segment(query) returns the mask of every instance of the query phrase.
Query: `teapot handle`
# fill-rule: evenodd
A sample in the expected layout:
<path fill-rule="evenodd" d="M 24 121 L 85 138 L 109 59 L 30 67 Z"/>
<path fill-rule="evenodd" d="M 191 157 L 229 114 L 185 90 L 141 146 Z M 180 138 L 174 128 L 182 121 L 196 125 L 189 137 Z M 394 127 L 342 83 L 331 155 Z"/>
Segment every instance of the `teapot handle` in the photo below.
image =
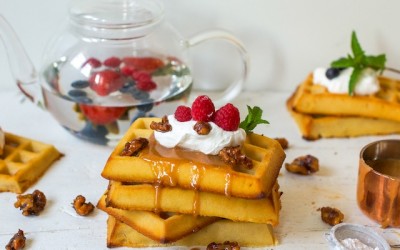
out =
<path fill-rule="evenodd" d="M 236 47 L 240 55 L 242 64 L 242 74 L 240 78 L 235 81 L 231 83 L 229 87 L 214 97 L 213 100 L 214 104 L 219 107 L 224 105 L 232 100 L 239 95 L 243 88 L 244 83 L 247 78 L 249 66 L 249 59 L 248 54 L 243 44 L 234 36 L 230 33 L 226 31 L 222 30 L 210 30 L 198 34 L 188 39 L 187 43 L 189 47 L 191 47 L 211 39 L 221 39 L 231 43 Z"/>
<path fill-rule="evenodd" d="M 38 94 L 37 74 L 35 69 L 30 59 L 27 54 L 14 30 L 4 17 L 0 13 L 0 40 L 2 40 L 5 46 L 10 67 L 13 76 L 16 81 L 18 87 L 25 96 L 29 99 L 34 102 L 38 102 L 40 98 Z"/>

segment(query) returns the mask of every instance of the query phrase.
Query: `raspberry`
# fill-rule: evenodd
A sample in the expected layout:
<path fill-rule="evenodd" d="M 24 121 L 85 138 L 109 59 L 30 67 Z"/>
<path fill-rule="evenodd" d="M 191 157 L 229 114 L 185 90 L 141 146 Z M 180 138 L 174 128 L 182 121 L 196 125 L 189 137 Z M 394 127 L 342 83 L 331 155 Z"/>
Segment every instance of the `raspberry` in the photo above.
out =
<path fill-rule="evenodd" d="M 132 74 L 135 70 L 135 68 L 130 66 L 125 66 L 127 65 L 123 66 L 122 66 L 120 70 L 121 70 L 121 72 L 124 76 L 128 76 L 132 75 Z"/>
<path fill-rule="evenodd" d="M 212 101 L 208 96 L 204 95 L 200 96 L 198 96 L 194 101 L 192 105 L 192 118 L 196 121 L 201 121 L 208 122 L 212 120 L 215 114 L 215 109 L 214 105 Z"/>
<path fill-rule="evenodd" d="M 191 108 L 186 106 L 180 105 L 182 106 L 178 106 L 174 114 L 175 117 L 178 121 L 183 122 L 188 121 L 192 119 Z"/>
<path fill-rule="evenodd" d="M 111 58 L 107 58 L 103 63 L 105 66 L 110 67 L 117 67 L 121 64 L 121 60 L 119 58 L 115 57 L 109 57 Z"/>
<path fill-rule="evenodd" d="M 238 109 L 233 105 L 229 103 L 217 110 L 215 114 L 214 123 L 226 131 L 234 131 L 238 129 L 240 122 L 240 114 Z"/>
<path fill-rule="evenodd" d="M 131 77 L 132 75 L 132 78 L 136 81 L 144 82 L 149 81 L 153 80 L 152 79 L 151 75 L 148 73 L 144 71 L 133 71 Z"/>
<path fill-rule="evenodd" d="M 137 89 L 144 91 L 150 91 L 156 89 L 157 86 L 155 82 L 150 80 L 151 81 L 140 81 L 136 82 L 136 85 Z"/>

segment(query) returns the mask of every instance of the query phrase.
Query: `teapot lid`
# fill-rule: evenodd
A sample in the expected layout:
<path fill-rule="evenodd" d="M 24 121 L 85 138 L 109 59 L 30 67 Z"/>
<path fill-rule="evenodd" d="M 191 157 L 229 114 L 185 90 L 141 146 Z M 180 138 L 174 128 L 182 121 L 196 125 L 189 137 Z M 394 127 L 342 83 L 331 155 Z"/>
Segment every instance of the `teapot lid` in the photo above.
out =
<path fill-rule="evenodd" d="M 71 22 L 79 33 L 90 37 L 106 39 L 123 39 L 143 36 L 147 34 L 163 19 L 164 13 L 163 5 L 157 0 L 73 0 L 70 6 L 69 13 Z"/>

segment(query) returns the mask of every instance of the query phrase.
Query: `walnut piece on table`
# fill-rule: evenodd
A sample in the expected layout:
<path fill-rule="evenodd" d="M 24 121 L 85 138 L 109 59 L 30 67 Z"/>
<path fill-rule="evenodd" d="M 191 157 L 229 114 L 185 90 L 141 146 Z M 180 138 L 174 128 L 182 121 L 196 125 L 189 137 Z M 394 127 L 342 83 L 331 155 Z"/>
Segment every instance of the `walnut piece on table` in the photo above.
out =
<path fill-rule="evenodd" d="M 339 209 L 330 207 L 323 207 L 319 209 L 321 212 L 321 219 L 326 223 L 332 226 L 336 225 L 343 222 L 344 218 L 344 216 L 342 212 Z"/>
<path fill-rule="evenodd" d="M 26 238 L 24 234 L 23 230 L 19 229 L 17 233 L 11 238 L 9 242 L 5 247 L 6 250 L 19 250 L 24 248 L 25 246 Z"/>
<path fill-rule="evenodd" d="M 124 148 L 120 154 L 120 156 L 137 156 L 139 152 L 145 148 L 149 143 L 148 139 L 140 137 L 127 142 L 126 143 Z"/>
<path fill-rule="evenodd" d="M 14 204 L 15 209 L 16 208 L 20 208 L 21 211 L 22 209 L 22 213 L 24 216 L 33 215 L 38 215 L 43 211 L 46 204 L 46 197 L 43 192 L 39 191 L 40 190 L 35 190 L 32 194 L 20 195 L 17 196 L 17 200 Z"/>
<path fill-rule="evenodd" d="M 245 154 L 241 152 L 241 147 L 239 146 L 236 146 L 232 147 L 226 147 L 221 150 L 220 151 L 218 155 L 225 163 L 233 167 L 243 167 L 247 169 L 251 169 L 253 168 L 253 164 L 252 160 L 248 158 Z"/>
<path fill-rule="evenodd" d="M 319 169 L 319 163 L 318 158 L 315 157 L 311 155 L 305 155 L 307 156 L 302 156 L 298 157 L 291 163 L 286 163 L 285 166 L 286 170 L 292 173 L 295 173 L 303 175 L 309 175 L 318 171 Z"/>
<path fill-rule="evenodd" d="M 238 243 L 236 242 L 225 241 L 224 243 L 217 243 L 213 242 L 209 244 L 208 243 L 206 250 L 240 250 L 240 247 Z"/>
<path fill-rule="evenodd" d="M 86 216 L 90 214 L 94 209 L 94 205 L 91 203 L 90 202 L 86 203 L 86 199 L 84 196 L 80 195 L 78 195 L 74 200 L 72 204 L 74 208 L 78 215 L 82 216 Z"/>

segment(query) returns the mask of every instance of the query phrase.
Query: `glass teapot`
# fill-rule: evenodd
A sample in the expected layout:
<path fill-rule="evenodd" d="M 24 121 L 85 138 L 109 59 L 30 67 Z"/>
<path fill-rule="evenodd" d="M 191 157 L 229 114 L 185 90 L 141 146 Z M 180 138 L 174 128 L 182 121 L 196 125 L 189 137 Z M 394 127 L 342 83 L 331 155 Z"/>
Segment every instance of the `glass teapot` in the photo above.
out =
<path fill-rule="evenodd" d="M 16 80 L 17 85 L 28 98 L 46 108 L 64 128 L 80 138 L 99 144 L 114 145 L 122 136 L 133 121 L 139 117 L 154 116 L 161 116 L 172 113 L 177 106 L 187 102 L 194 80 L 191 72 L 191 64 L 188 51 L 193 46 L 210 39 L 223 39 L 236 46 L 241 57 L 243 68 L 241 77 L 234 82 L 214 100 L 217 107 L 236 97 L 241 90 L 246 77 L 248 66 L 247 53 L 241 42 L 229 33 L 218 30 L 204 32 L 186 40 L 169 24 L 164 19 L 163 5 L 157 0 L 76 0 L 71 2 L 69 13 L 69 22 L 65 30 L 54 38 L 46 50 L 41 71 L 38 75 L 31 62 L 13 30 L 0 14 L 0 36 L 5 43 L 12 72 Z"/>

